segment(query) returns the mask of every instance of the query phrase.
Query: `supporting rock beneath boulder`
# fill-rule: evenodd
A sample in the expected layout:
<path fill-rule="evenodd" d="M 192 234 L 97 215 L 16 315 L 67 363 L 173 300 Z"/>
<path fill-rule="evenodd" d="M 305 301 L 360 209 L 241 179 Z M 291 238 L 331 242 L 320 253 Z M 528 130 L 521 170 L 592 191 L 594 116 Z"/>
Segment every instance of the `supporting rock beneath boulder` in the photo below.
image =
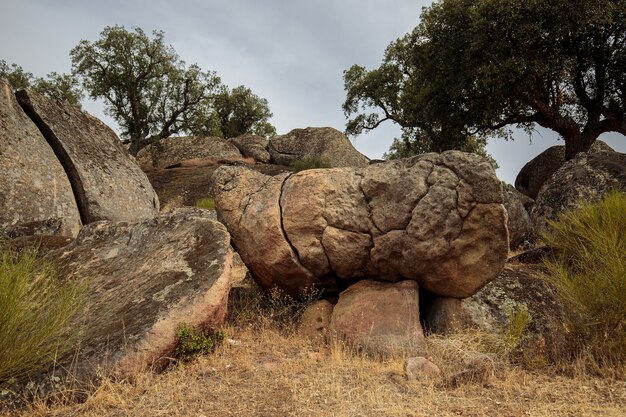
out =
<path fill-rule="evenodd" d="M 409 354 L 414 356 L 424 354 L 425 344 L 424 336 L 420 322 L 418 285 L 413 281 L 404 281 L 396 283 L 383 283 L 371 280 L 364 280 L 353 285 L 340 294 L 338 302 L 333 309 L 330 325 L 330 332 L 351 345 L 364 350 L 368 353 L 378 355 L 397 354 Z"/>
<path fill-rule="evenodd" d="M 230 246 L 230 236 L 223 225 L 202 215 L 202 211 L 181 209 L 169 215 L 134 224 L 98 222 L 85 226 L 75 242 L 60 250 L 52 252 L 47 256 L 59 262 L 61 275 L 72 281 L 82 283 L 86 292 L 86 301 L 72 327 L 82 333 L 82 347 L 72 368 L 81 379 L 92 379 L 97 372 L 111 372 L 118 377 L 128 377 L 149 369 L 161 369 L 169 364 L 177 343 L 177 327 L 183 322 L 192 327 L 207 329 L 220 327 L 225 316 L 227 299 L 233 276 L 233 252 Z"/>

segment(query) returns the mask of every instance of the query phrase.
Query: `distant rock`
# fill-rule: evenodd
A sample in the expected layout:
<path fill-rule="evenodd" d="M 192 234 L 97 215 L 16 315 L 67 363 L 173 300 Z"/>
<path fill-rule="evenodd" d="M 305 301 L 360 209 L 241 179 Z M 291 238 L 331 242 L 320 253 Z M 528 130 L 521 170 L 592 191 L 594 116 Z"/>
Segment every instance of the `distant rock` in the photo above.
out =
<path fill-rule="evenodd" d="M 290 165 L 296 161 L 300 161 L 311 157 L 326 162 L 332 167 L 363 167 L 369 165 L 369 159 L 355 149 L 349 139 L 341 131 L 328 127 L 315 128 L 311 127 L 303 129 L 295 129 L 285 135 L 275 136 L 269 140 L 269 151 L 272 163 L 282 165 Z"/>
<path fill-rule="evenodd" d="M 57 159 L 52 149 L 37 127 L 25 114 L 18 103 L 10 87 L 6 84 L 0 81 L 0 164 L 2 171 L 0 178 L 0 238 L 14 238 L 19 236 L 40 235 L 60 235 L 76 237 L 80 229 L 81 222 L 71 185 L 63 168 Z"/>
<path fill-rule="evenodd" d="M 363 280 L 351 286 L 340 294 L 338 302 L 332 311 L 330 330 L 332 334 L 352 345 L 363 350 L 368 353 L 385 355 L 395 353 L 417 355 L 424 353 L 425 341 L 420 322 L 419 309 L 419 295 L 417 283 L 413 281 L 404 281 L 396 283 L 384 283 L 371 280 Z"/>
<path fill-rule="evenodd" d="M 57 102 L 30 91 L 19 91 L 16 95 L 18 101 L 28 116 L 35 122 L 54 150 L 72 185 L 83 223 L 104 220 L 133 222 L 151 218 L 159 213 L 159 201 L 147 177 L 130 158 L 116 134 L 101 121 L 65 102 Z"/>
<path fill-rule="evenodd" d="M 469 296 L 499 274 L 505 262 L 508 252 L 508 237 L 501 185 L 489 163 L 479 156 L 450 150 L 441 154 L 428 154 L 412 158 L 371 165 L 361 169 L 345 168 L 303 171 L 297 174 L 268 177 L 245 168 L 222 167 L 215 171 L 213 179 L 218 217 L 228 228 L 239 253 L 259 284 L 267 289 L 277 286 L 289 294 L 299 295 L 312 285 L 333 293 L 347 280 L 371 278 L 383 281 L 415 280 L 422 287 L 437 294 L 461 298 Z"/>
<path fill-rule="evenodd" d="M 596 201 L 613 188 L 626 192 L 626 154 L 615 152 L 606 152 L 594 154 L 580 153 L 573 159 L 565 163 L 544 185 L 538 195 L 531 216 L 536 232 L 546 229 L 548 220 L 555 220 L 560 212 L 573 209 L 579 206 L 581 202 Z"/>
<path fill-rule="evenodd" d="M 81 349 L 73 365 L 81 379 L 93 378 L 97 372 L 111 372 L 118 377 L 128 377 L 150 369 L 162 369 L 171 362 L 177 342 L 177 327 L 183 322 L 192 327 L 207 329 L 221 326 L 225 315 L 227 298 L 233 277 L 233 252 L 230 246 L 230 236 L 223 225 L 203 215 L 205 210 L 181 209 L 171 214 L 132 224 L 124 223 L 96 222 L 84 227 L 76 240 L 68 246 L 47 255 L 59 262 L 61 275 L 67 280 L 80 283 L 85 287 L 86 301 L 72 326 L 82 333 Z"/>
<path fill-rule="evenodd" d="M 258 135 L 244 135 L 229 139 L 230 142 L 233 143 L 246 158 L 252 158 L 256 161 L 262 163 L 270 164 L 271 157 L 268 151 L 268 140 Z"/>
<path fill-rule="evenodd" d="M 140 150 L 137 155 L 137 161 L 144 170 L 169 167 L 186 160 L 199 159 L 211 159 L 215 161 L 226 160 L 234 160 L 243 159 L 242 155 L 235 145 L 229 141 L 218 137 L 194 136 L 187 137 L 170 137 L 160 140 L 157 144 L 152 144 Z"/>
<path fill-rule="evenodd" d="M 530 198 L 518 192 L 512 185 L 503 183 L 504 199 L 504 205 L 507 211 L 508 216 L 509 244 L 511 251 L 528 241 L 530 242 L 534 241 L 534 231 L 529 212 L 526 209 L 524 202 L 531 199 Z M 529 203 L 534 205 L 534 202 Z"/>
<path fill-rule="evenodd" d="M 515 181 L 515 188 L 523 194 L 535 200 L 542 186 L 565 162 L 565 145 L 559 145 L 550 147 L 527 163 L 520 171 Z M 609 145 L 597 139 L 592 145 L 588 153 L 609 152 L 614 151 Z"/>

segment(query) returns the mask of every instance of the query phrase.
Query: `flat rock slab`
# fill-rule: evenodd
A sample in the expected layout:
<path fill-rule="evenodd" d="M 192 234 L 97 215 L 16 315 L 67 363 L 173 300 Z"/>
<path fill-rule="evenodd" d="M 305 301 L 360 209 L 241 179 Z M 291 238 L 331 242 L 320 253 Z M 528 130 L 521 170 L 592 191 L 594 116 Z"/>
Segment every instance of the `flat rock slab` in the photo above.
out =
<path fill-rule="evenodd" d="M 81 221 L 70 183 L 62 166 L 56 158 L 54 152 L 36 126 L 26 115 L 16 100 L 11 88 L 0 81 L 0 166 L 2 170 L 0 177 L 0 236 L 12 238 L 22 236 L 47 234 L 52 235 L 77 236 L 81 226 Z"/>
<path fill-rule="evenodd" d="M 228 140 L 217 137 L 199 136 L 190 136 L 188 137 L 170 137 L 160 140 L 159 143 L 152 144 L 140 150 L 137 155 L 137 161 L 144 170 L 159 168 L 165 168 L 187 160 L 197 159 L 201 160 L 210 159 L 217 161 L 224 160 L 234 161 L 244 158 L 238 148 Z"/>
<path fill-rule="evenodd" d="M 73 326 L 82 333 L 82 344 L 76 367 L 78 375 L 89 378 L 99 369 L 124 378 L 149 369 L 160 369 L 168 364 L 177 344 L 177 327 L 182 322 L 197 328 L 215 328 L 222 324 L 226 311 L 227 299 L 233 277 L 233 253 L 228 232 L 223 225 L 203 215 L 204 211 L 195 209 L 179 209 L 170 214 L 135 224 L 104 222 L 93 223 L 83 228 L 76 241 L 64 248 L 47 255 L 59 261 L 61 276 L 84 285 L 87 294 L 85 302 Z"/>
<path fill-rule="evenodd" d="M 312 285 L 332 293 L 358 280 L 368 278 L 391 282 L 413 280 L 426 289 L 440 295 L 462 298 L 470 296 L 500 273 L 508 255 L 508 234 L 501 185 L 488 161 L 475 155 L 450 150 L 441 154 L 427 154 L 419 157 L 371 165 L 362 169 L 342 168 L 303 171 L 297 174 L 268 177 L 245 168 L 223 167 L 216 171 L 213 178 L 218 218 L 228 227 L 238 252 L 261 286 L 271 288 L 275 286 L 292 295 L 299 295 Z"/>
<path fill-rule="evenodd" d="M 37 125 L 55 151 L 58 159 L 63 166 L 73 187 L 76 200 L 84 224 L 101 220 L 122 221 L 137 221 L 152 218 L 159 212 L 158 198 L 146 176 L 130 157 L 115 133 L 101 121 L 66 103 L 54 101 L 29 91 L 19 91 L 16 96 L 23 109 Z"/>

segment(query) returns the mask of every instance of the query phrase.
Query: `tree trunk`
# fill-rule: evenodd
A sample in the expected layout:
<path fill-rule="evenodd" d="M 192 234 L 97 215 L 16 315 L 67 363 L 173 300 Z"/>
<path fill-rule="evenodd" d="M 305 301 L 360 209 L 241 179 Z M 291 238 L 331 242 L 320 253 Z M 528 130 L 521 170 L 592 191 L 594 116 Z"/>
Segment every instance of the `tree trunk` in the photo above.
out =
<path fill-rule="evenodd" d="M 565 159 L 566 161 L 574 158 L 578 153 L 583 152 L 588 152 L 591 146 L 595 141 L 598 135 L 584 134 L 577 133 L 568 137 L 564 137 L 565 145 Z"/>

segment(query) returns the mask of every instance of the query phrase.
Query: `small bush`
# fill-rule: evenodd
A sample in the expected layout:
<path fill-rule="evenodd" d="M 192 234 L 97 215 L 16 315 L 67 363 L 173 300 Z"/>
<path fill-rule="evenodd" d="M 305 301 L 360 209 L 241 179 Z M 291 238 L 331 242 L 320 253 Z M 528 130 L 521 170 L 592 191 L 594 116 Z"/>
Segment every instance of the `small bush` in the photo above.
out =
<path fill-rule="evenodd" d="M 297 172 L 310 169 L 326 168 L 330 168 L 331 166 L 329 161 L 315 157 L 307 157 L 302 160 L 294 161 L 291 165 L 293 169 Z"/>
<path fill-rule="evenodd" d="M 220 331 L 216 332 L 205 330 L 196 329 L 187 325 L 185 322 L 181 322 L 177 329 L 178 344 L 176 348 L 176 356 L 180 359 L 186 360 L 194 357 L 200 354 L 205 354 L 210 353 L 218 346 L 222 343 L 225 337 L 224 333 Z"/>
<path fill-rule="evenodd" d="M 215 200 L 212 198 L 204 198 L 199 200 L 198 200 L 195 205 L 198 208 L 215 210 Z"/>
<path fill-rule="evenodd" d="M 618 367 L 623 366 L 626 359 L 626 194 L 615 191 L 610 193 L 597 203 L 584 203 L 578 209 L 562 213 L 556 222 L 550 222 L 550 228 L 543 236 L 544 241 L 555 253 L 543 260 L 548 272 L 547 278 L 556 288 L 565 310 L 566 352 L 578 356 L 586 352 L 601 366 Z"/>
<path fill-rule="evenodd" d="M 5 249 L 0 253 L 0 383 L 13 378 L 18 379 L 46 369 L 56 358 L 71 349 L 76 339 L 66 332 L 66 325 L 76 314 L 80 305 L 82 292 L 78 285 L 62 281 L 58 276 L 57 270 L 50 261 L 37 258 L 36 252 L 30 251 L 19 254 Z"/>

